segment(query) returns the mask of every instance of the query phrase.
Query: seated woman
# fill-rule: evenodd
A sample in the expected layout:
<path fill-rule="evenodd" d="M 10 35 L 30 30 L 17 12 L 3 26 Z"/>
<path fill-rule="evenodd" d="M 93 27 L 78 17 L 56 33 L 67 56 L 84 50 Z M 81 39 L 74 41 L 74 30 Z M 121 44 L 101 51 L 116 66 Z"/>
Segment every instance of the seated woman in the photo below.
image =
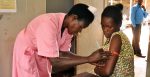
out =
<path fill-rule="evenodd" d="M 115 5 L 107 6 L 104 10 L 101 16 L 101 21 L 102 29 L 104 34 L 107 39 L 105 44 L 104 45 L 104 51 L 108 51 L 112 53 L 112 56 L 107 60 L 103 62 L 99 62 L 99 66 L 96 66 L 94 70 L 96 74 L 102 77 L 134 77 L 134 52 L 132 47 L 126 35 L 121 31 L 120 32 L 120 27 L 122 23 L 122 11 L 123 7 L 122 3 L 121 6 L 117 4 L 118 5 Z M 102 64 L 104 65 L 101 65 Z"/>

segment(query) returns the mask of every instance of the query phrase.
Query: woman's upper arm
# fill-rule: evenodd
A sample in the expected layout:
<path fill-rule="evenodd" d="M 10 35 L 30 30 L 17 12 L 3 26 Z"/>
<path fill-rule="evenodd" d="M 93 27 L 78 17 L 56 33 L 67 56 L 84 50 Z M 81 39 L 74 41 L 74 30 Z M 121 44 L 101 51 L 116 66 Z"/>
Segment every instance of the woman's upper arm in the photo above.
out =
<path fill-rule="evenodd" d="M 101 74 L 104 74 L 100 76 L 110 76 L 113 72 L 118 59 L 120 52 L 122 43 L 120 35 L 117 34 L 113 36 L 110 42 L 110 45 L 109 50 L 112 54 L 112 56 L 109 56 L 111 57 L 107 60 L 105 65 L 103 69 L 103 73 Z"/>

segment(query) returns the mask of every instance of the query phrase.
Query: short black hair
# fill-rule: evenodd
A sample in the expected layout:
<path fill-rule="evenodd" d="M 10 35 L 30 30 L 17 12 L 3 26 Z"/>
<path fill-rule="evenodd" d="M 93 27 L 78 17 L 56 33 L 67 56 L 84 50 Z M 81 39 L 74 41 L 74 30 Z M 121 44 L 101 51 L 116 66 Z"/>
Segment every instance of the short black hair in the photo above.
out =
<path fill-rule="evenodd" d="M 72 15 L 73 14 L 78 16 L 78 19 L 79 21 L 82 20 L 85 22 L 85 27 L 88 27 L 91 22 L 92 24 L 92 22 L 94 19 L 94 14 L 89 10 L 88 9 L 89 6 L 85 4 L 80 3 L 75 5 L 70 9 L 70 10 L 67 15 Z"/>
<path fill-rule="evenodd" d="M 117 4 L 115 5 L 111 5 L 106 7 L 103 12 L 102 11 L 101 17 L 111 17 L 114 21 L 115 24 L 119 26 L 121 26 L 122 22 L 122 18 L 123 20 L 122 15 L 123 5 L 121 4 Z"/>

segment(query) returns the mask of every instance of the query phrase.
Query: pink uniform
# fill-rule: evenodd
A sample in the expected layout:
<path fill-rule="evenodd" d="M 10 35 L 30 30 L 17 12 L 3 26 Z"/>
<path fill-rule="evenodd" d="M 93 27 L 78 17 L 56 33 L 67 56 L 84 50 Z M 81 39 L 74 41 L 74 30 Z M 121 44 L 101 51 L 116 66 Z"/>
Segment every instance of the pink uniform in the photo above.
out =
<path fill-rule="evenodd" d="M 48 72 L 51 74 L 52 65 L 51 64 L 46 57 L 58 57 L 59 55 L 59 51 L 69 51 L 71 46 L 71 43 L 72 35 L 68 34 L 68 30 L 66 28 L 64 31 L 61 37 L 61 29 L 62 25 L 65 15 L 64 13 L 50 13 L 48 14 L 44 14 L 37 17 L 30 22 L 27 27 L 20 32 L 17 37 L 16 40 L 14 47 L 13 56 L 13 64 L 12 77 L 52 77 L 50 76 L 49 76 Z"/>

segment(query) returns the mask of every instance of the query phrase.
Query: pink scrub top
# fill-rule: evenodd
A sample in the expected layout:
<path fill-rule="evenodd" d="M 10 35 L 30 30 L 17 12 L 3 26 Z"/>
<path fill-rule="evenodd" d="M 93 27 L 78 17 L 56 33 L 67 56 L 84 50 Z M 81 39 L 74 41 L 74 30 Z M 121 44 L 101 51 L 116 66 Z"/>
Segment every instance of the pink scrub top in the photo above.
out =
<path fill-rule="evenodd" d="M 47 58 L 48 57 L 59 57 L 59 51 L 69 51 L 71 46 L 71 40 L 73 36 L 68 33 L 68 29 L 66 28 L 61 37 L 61 29 L 62 25 L 65 15 L 64 13 L 50 13 L 48 14 L 44 14 L 37 17 L 30 22 L 27 27 L 20 32 L 17 37 L 15 42 L 13 54 L 13 62 L 12 77 L 51 77 L 52 67 L 51 63 L 50 62 Z"/>

